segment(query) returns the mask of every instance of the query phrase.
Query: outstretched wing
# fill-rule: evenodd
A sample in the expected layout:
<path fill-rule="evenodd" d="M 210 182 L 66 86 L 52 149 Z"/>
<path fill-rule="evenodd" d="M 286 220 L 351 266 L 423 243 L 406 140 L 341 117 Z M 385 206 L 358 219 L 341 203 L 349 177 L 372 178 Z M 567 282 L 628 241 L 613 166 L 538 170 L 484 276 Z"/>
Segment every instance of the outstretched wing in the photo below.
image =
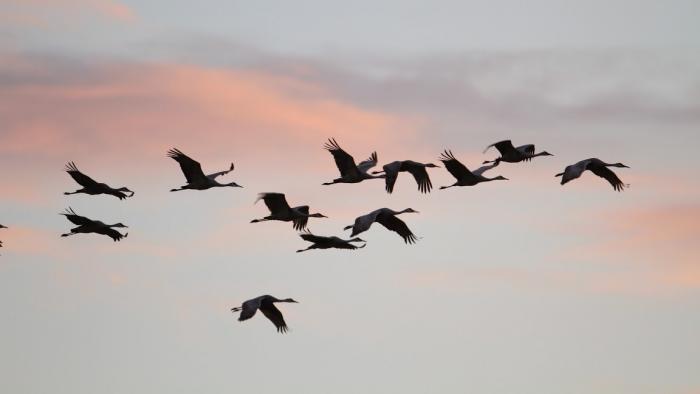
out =
<path fill-rule="evenodd" d="M 306 232 L 299 234 L 302 239 L 306 241 L 314 243 L 318 243 L 327 242 L 329 239 L 329 237 L 318 236 L 313 234 L 309 231 L 307 230 Z"/>
<path fill-rule="evenodd" d="M 202 170 L 200 163 L 192 159 L 177 149 L 173 148 L 168 151 L 167 156 L 176 160 L 179 164 L 184 175 L 185 175 L 186 179 L 189 184 L 201 182 L 207 180 Z"/>
<path fill-rule="evenodd" d="M 294 229 L 300 231 L 306 228 L 308 221 L 308 216 L 304 216 L 293 220 L 293 225 Z M 307 215 L 309 214 L 309 206 L 299 206 L 293 209 Z"/>
<path fill-rule="evenodd" d="M 513 145 L 512 144 L 511 140 L 504 140 L 492 144 L 486 147 L 483 153 L 487 153 L 486 152 L 489 148 L 494 147 L 500 152 L 502 156 L 506 154 L 506 153 L 515 149 Z"/>
<path fill-rule="evenodd" d="M 253 299 L 244 302 L 241 307 L 241 311 L 238 320 L 243 321 L 247 320 L 253 317 L 256 313 L 259 306 L 259 299 Z"/>
<path fill-rule="evenodd" d="M 280 214 L 289 211 L 290 208 L 283 193 L 259 193 L 257 198 L 255 202 L 256 202 L 262 199 L 267 207 L 271 213 L 276 214 Z"/>
<path fill-rule="evenodd" d="M 531 156 L 535 154 L 535 145 L 533 144 L 526 144 L 528 145 L 523 145 L 516 148 L 516 150 L 525 156 Z"/>
<path fill-rule="evenodd" d="M 611 184 L 615 191 L 622 191 L 626 186 L 614 172 L 608 168 L 604 166 L 596 165 L 589 164 L 586 168 L 598 176 L 607 180 Z"/>
<path fill-rule="evenodd" d="M 375 220 L 389 230 L 395 232 L 401 236 L 407 244 L 411 244 L 417 242 L 417 237 L 415 236 L 404 222 L 394 215 L 382 214 L 377 217 Z"/>
<path fill-rule="evenodd" d="M 462 180 L 466 177 L 472 177 L 473 175 L 469 169 L 456 159 L 451 151 L 446 150 L 441 154 L 440 160 L 444 163 L 445 167 L 452 176 L 458 180 Z"/>
<path fill-rule="evenodd" d="M 425 166 L 420 163 L 415 162 L 411 161 L 405 161 L 402 166 L 402 169 L 410 173 L 414 178 L 418 186 L 419 191 L 422 193 L 426 193 L 430 192 L 432 188 L 432 184 L 428 174 Z"/>
<path fill-rule="evenodd" d="M 358 170 L 366 174 L 368 170 L 376 166 L 378 162 L 378 157 L 376 151 L 371 154 L 369 158 L 361 162 L 357 165 Z"/>
<path fill-rule="evenodd" d="M 220 176 L 225 175 L 234 170 L 234 165 L 235 164 L 231 163 L 230 168 L 227 170 L 219 172 L 214 173 L 207 175 L 208 178 L 213 180 L 214 179 Z"/>
<path fill-rule="evenodd" d="M 288 328 L 281 312 L 272 302 L 263 302 L 260 306 L 260 310 L 276 327 L 278 332 L 284 333 L 287 332 Z"/>
<path fill-rule="evenodd" d="M 61 215 L 65 215 L 68 220 L 77 225 L 90 225 L 94 223 L 94 221 L 86 217 L 82 216 L 76 214 L 73 209 L 69 207 L 64 213 L 61 213 Z"/>
<path fill-rule="evenodd" d="M 97 182 L 88 176 L 79 171 L 75 163 L 72 161 L 66 164 L 65 171 L 79 184 L 84 187 L 90 187 L 95 185 L 99 182 Z"/>
<path fill-rule="evenodd" d="M 359 176 L 359 170 L 352 156 L 343 150 L 334 139 L 329 139 L 327 143 L 324 146 L 333 156 L 337 167 L 342 177 L 349 176 Z"/>
<path fill-rule="evenodd" d="M 352 236 L 354 236 L 368 230 L 375 221 L 378 215 L 385 210 L 383 207 L 382 209 L 378 209 L 367 214 L 357 217 L 352 228 Z"/>
<path fill-rule="evenodd" d="M 383 168 L 385 175 L 385 188 L 388 193 L 392 193 L 396 181 L 398 177 L 400 171 L 402 167 L 402 163 L 400 161 L 396 161 L 385 165 L 384 164 Z"/>
<path fill-rule="evenodd" d="M 475 175 L 479 175 L 479 176 L 483 175 L 484 172 L 493 168 L 497 166 L 499 163 L 498 161 L 494 161 L 494 163 L 489 165 L 485 165 L 480 167 L 472 172 Z"/>

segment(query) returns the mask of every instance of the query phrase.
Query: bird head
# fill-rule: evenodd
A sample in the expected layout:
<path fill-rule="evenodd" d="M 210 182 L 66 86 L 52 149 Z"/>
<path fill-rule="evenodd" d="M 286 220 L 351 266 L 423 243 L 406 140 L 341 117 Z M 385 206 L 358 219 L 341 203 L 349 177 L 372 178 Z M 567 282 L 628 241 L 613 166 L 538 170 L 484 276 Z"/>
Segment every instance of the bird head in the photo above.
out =
<path fill-rule="evenodd" d="M 280 301 L 284 302 L 293 303 L 297 303 L 299 302 L 291 298 L 288 298 Z"/>
<path fill-rule="evenodd" d="M 355 238 L 353 238 L 348 241 L 349 242 L 368 242 L 358 237 Z"/>
<path fill-rule="evenodd" d="M 122 187 L 116 190 L 123 192 L 134 193 L 134 192 L 126 187 Z"/>
<path fill-rule="evenodd" d="M 110 227 L 126 228 L 127 228 L 129 227 L 121 223 L 118 223 L 113 225 Z"/>
<path fill-rule="evenodd" d="M 426 166 L 424 167 L 431 168 L 439 168 L 441 167 L 432 163 L 428 163 L 424 165 Z"/>
<path fill-rule="evenodd" d="M 320 213 L 315 213 L 308 216 L 311 216 L 309 217 L 322 218 L 326 218 L 328 217 Z"/>
<path fill-rule="evenodd" d="M 243 186 L 240 185 L 235 182 L 231 182 L 227 184 L 226 185 L 226 186 L 233 187 L 238 187 L 242 188 Z"/>
<path fill-rule="evenodd" d="M 613 164 L 612 166 L 623 168 L 631 168 L 626 165 L 622 163 L 618 163 L 620 162 Z"/>
<path fill-rule="evenodd" d="M 408 208 L 402 211 L 405 213 L 419 213 L 419 211 L 417 211 L 411 208 Z"/>
<path fill-rule="evenodd" d="M 502 176 L 499 175 L 499 176 L 494 177 L 493 180 L 507 180 L 509 179 Z"/>
<path fill-rule="evenodd" d="M 540 153 L 542 154 L 540 155 L 545 156 L 554 156 L 554 155 L 546 151 L 544 151 Z"/>

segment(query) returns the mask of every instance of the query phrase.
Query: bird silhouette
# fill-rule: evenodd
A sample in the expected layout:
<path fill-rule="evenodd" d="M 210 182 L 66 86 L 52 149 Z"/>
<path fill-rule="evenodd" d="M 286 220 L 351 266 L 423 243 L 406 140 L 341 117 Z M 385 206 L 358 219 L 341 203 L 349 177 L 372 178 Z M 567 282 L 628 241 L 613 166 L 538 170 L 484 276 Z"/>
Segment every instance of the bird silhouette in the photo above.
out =
<path fill-rule="evenodd" d="M 167 156 L 178 162 L 186 179 L 187 184 L 177 189 L 170 189 L 171 192 L 183 190 L 204 190 L 215 187 L 243 187 L 234 182 L 222 184 L 215 180 L 218 177 L 227 174 L 235 169 L 232 162 L 229 169 L 207 175 L 203 173 L 200 163 L 192 159 L 174 147 L 168 151 Z"/>
<path fill-rule="evenodd" d="M 414 178 L 418 186 L 418 190 L 422 193 L 429 193 L 433 187 L 426 168 L 435 168 L 440 166 L 430 163 L 421 163 L 409 160 L 404 161 L 394 161 L 383 166 L 383 171 L 375 171 L 371 174 L 385 174 L 385 186 L 387 193 L 392 193 L 396 181 L 400 172 L 409 172 Z"/>
<path fill-rule="evenodd" d="M 65 216 L 69 221 L 79 226 L 71 229 L 70 233 L 61 234 L 62 237 L 66 237 L 82 233 L 93 233 L 106 235 L 113 239 L 113 241 L 119 241 L 123 238 L 127 237 L 129 233 L 123 234 L 123 235 L 113 228 L 127 228 L 127 226 L 121 223 L 118 223 L 109 225 L 99 221 L 90 219 L 86 217 L 80 216 L 71 208 L 69 207 L 65 212 L 60 214 Z"/>
<path fill-rule="evenodd" d="M 75 181 L 84 188 L 71 192 L 65 192 L 64 195 L 69 195 L 82 193 L 92 195 L 107 194 L 112 195 L 122 200 L 128 197 L 132 197 L 135 193 L 126 187 L 121 187 L 116 189 L 111 187 L 104 183 L 99 183 L 83 173 L 78 169 L 74 162 L 67 163 L 65 170 Z M 127 193 L 132 193 L 129 195 L 125 194 Z"/>
<path fill-rule="evenodd" d="M 591 159 L 582 160 L 572 165 L 567 166 L 563 172 L 555 175 L 555 177 L 562 177 L 561 182 L 561 186 L 579 177 L 587 170 L 589 170 L 598 176 L 607 180 L 612 186 L 615 191 L 622 191 L 625 187 L 629 187 L 629 184 L 624 184 L 616 174 L 607 167 L 630 168 L 622 163 L 608 163 L 596 158 L 589 158 Z"/>
<path fill-rule="evenodd" d="M 274 220 L 278 221 L 293 222 L 293 228 L 300 231 L 306 228 L 309 217 L 322 218 L 328 217 L 320 213 L 309 214 L 309 206 L 304 206 L 290 207 L 283 193 L 260 193 L 255 201 L 263 200 L 271 214 L 263 218 L 251 220 L 251 223 Z"/>
<path fill-rule="evenodd" d="M 483 162 L 483 164 L 493 163 L 497 164 L 502 161 L 511 163 L 515 163 L 523 161 L 531 161 L 534 157 L 543 156 L 553 156 L 552 154 L 546 151 L 535 153 L 535 145 L 531 144 L 523 145 L 515 148 L 510 140 L 505 140 L 489 145 L 484 151 L 485 154 L 491 147 L 495 147 L 500 152 L 501 156 L 493 160 Z"/>
<path fill-rule="evenodd" d="M 368 230 L 375 221 L 389 230 L 395 232 L 402 237 L 405 243 L 412 244 L 416 242 L 417 238 L 403 221 L 395 216 L 405 213 L 417 213 L 419 212 L 411 208 L 407 208 L 401 211 L 397 211 L 387 208 L 381 208 L 362 216 L 356 218 L 354 224 L 345 227 L 344 230 L 352 229 L 351 236 L 355 236 Z"/>
<path fill-rule="evenodd" d="M 263 295 L 243 302 L 240 307 L 231 308 L 231 312 L 240 312 L 238 320 L 243 321 L 250 319 L 256 314 L 257 310 L 260 310 L 275 326 L 278 332 L 285 333 L 289 330 L 281 312 L 273 303 L 299 303 L 291 298 L 283 299 L 278 299 L 270 295 Z"/>
<path fill-rule="evenodd" d="M 326 182 L 321 185 L 330 185 L 338 183 L 357 183 L 369 179 L 382 179 L 385 175 L 374 175 L 367 173 L 371 168 L 377 165 L 377 153 L 373 152 L 369 158 L 356 165 L 353 157 L 343 150 L 334 139 L 329 139 L 324 148 L 330 152 L 333 156 L 337 167 L 341 176 L 330 182 Z"/>
<path fill-rule="evenodd" d="M 354 238 L 347 240 L 345 240 L 335 236 L 320 236 L 312 234 L 308 229 L 305 233 L 301 233 L 300 237 L 304 240 L 312 243 L 312 245 L 305 249 L 297 250 L 297 253 L 313 249 L 328 249 L 332 248 L 341 249 L 348 249 L 352 250 L 366 247 L 366 243 L 359 247 L 354 245 L 353 242 L 367 242 L 359 238 Z"/>
<path fill-rule="evenodd" d="M 484 172 L 497 166 L 498 163 L 481 167 L 476 170 L 471 171 L 454 157 L 451 151 L 446 150 L 439 159 L 444 163 L 445 167 L 457 181 L 453 185 L 445 186 L 441 186 L 440 189 L 444 189 L 456 186 L 473 186 L 479 183 L 497 180 L 506 180 L 508 179 L 500 175 L 493 178 L 487 178 L 482 175 Z"/>

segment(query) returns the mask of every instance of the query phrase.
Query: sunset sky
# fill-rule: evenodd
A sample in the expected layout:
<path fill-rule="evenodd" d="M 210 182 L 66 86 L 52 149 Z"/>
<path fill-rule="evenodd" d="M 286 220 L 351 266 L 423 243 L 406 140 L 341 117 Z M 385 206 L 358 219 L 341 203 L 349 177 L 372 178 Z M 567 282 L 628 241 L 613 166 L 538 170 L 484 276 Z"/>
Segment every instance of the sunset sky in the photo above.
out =
<path fill-rule="evenodd" d="M 0 0 L 0 223 L 9 227 L 0 231 L 0 311 L 0 393 L 297 393 L 700 394 L 700 155 L 700 1 L 515 1 L 372 1 Z M 455 181 L 444 168 L 430 169 L 434 192 L 422 196 L 410 176 L 402 173 L 392 196 L 385 193 L 382 180 L 321 187 L 339 174 L 323 144 L 330 136 L 359 161 L 377 150 L 380 164 L 405 159 L 435 163 L 446 148 L 471 169 L 498 155 L 484 147 L 505 138 L 555 154 L 526 163 L 503 163 L 488 174 L 510 180 L 437 191 Z M 362 235 L 366 249 L 293 252 L 308 246 L 286 222 L 248 223 L 267 214 L 264 203 L 253 204 L 257 192 L 284 192 L 291 205 L 307 205 L 330 219 L 310 219 L 310 229 L 320 235 L 339 235 L 356 217 L 382 207 L 420 210 L 402 217 L 421 240 L 411 247 L 378 225 Z M 245 188 L 169 193 L 186 182 L 176 162 L 165 155 L 174 146 L 201 162 L 205 172 L 222 171 L 233 161 L 237 169 L 219 180 L 241 183 Z M 280 305 L 291 331 L 281 336 L 262 315 L 240 324 L 229 308 L 263 293 L 300 301 Z M 620 193 L 590 172 L 563 187 L 554 176 L 567 165 L 591 157 L 628 164 L 629 169 L 613 169 L 630 188 Z M 118 243 L 96 234 L 61 238 L 72 226 L 60 213 L 69 206 L 89 218 L 128 224 L 129 237 Z M 110 196 L 62 195 L 80 188 L 62 169 L 69 160 L 98 181 L 135 190 L 135 197 L 122 201 Z"/>

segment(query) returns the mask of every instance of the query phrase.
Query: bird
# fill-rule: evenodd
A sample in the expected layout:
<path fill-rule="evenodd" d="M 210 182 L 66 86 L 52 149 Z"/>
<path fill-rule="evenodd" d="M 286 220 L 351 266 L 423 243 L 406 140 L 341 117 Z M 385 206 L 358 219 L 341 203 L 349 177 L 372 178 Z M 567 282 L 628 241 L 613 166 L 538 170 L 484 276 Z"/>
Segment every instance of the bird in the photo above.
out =
<path fill-rule="evenodd" d="M 486 171 L 493 168 L 499 164 L 497 163 L 481 167 L 473 171 L 471 171 L 454 157 L 451 151 L 445 150 L 440 158 L 448 171 L 453 177 L 457 179 L 457 182 L 452 185 L 446 186 L 441 186 L 440 189 L 444 189 L 455 186 L 473 186 L 479 183 L 496 180 L 506 180 L 508 179 L 500 175 L 493 178 L 484 177 L 482 174 Z"/>
<path fill-rule="evenodd" d="M 132 197 L 135 193 L 126 187 L 121 187 L 117 189 L 111 187 L 104 183 L 97 182 L 90 177 L 81 172 L 77 167 L 75 163 L 72 161 L 66 164 L 65 171 L 79 184 L 84 188 L 71 192 L 65 192 L 64 195 L 69 195 L 81 193 L 92 195 L 107 194 L 112 195 L 122 200 L 128 197 Z M 125 194 L 127 193 L 132 193 L 129 195 Z"/>
<path fill-rule="evenodd" d="M 540 156 L 552 156 L 554 155 L 546 151 L 535 153 L 535 145 L 531 144 L 523 145 L 515 148 L 510 140 L 504 140 L 487 146 L 483 153 L 486 153 L 491 147 L 495 147 L 500 152 L 501 156 L 493 160 L 483 162 L 483 164 L 494 163 L 492 162 L 498 163 L 502 161 L 510 163 L 515 163 L 523 161 L 530 161 L 532 158 Z"/>
<path fill-rule="evenodd" d="M 432 188 L 432 184 L 428 174 L 426 168 L 437 168 L 438 166 L 432 163 L 421 163 L 409 160 L 403 161 L 394 161 L 383 166 L 383 171 L 375 171 L 371 174 L 385 174 L 386 193 L 392 194 L 394 186 L 400 172 L 408 172 L 412 174 L 418 185 L 418 190 L 422 193 L 429 193 Z"/>
<path fill-rule="evenodd" d="M 292 298 L 282 299 L 278 299 L 270 295 L 263 295 L 243 302 L 240 307 L 231 308 L 231 312 L 241 312 L 237 321 L 244 321 L 253 317 L 258 309 L 276 326 L 278 332 L 285 333 L 289 330 L 281 312 L 274 304 L 279 302 L 294 303 L 299 303 Z"/>
<path fill-rule="evenodd" d="M 579 178 L 585 170 L 589 170 L 598 176 L 607 180 L 611 184 L 615 191 L 622 191 L 625 187 L 629 187 L 629 184 L 624 184 L 614 172 L 606 167 L 630 168 L 622 163 L 607 163 L 597 158 L 589 158 L 591 159 L 582 160 L 572 165 L 567 166 L 563 172 L 555 175 L 555 177 L 562 177 L 561 181 L 561 185 L 563 185 L 574 179 Z"/>
<path fill-rule="evenodd" d="M 0 224 L 0 229 L 6 229 L 7 227 L 3 225 Z M 3 245 L 1 239 L 0 242 L 0 247 L 4 246 Z"/>
<path fill-rule="evenodd" d="M 335 236 L 320 236 L 312 234 L 308 229 L 305 233 L 301 233 L 300 236 L 304 241 L 312 242 L 312 245 L 305 249 L 296 250 L 297 253 L 313 249 L 328 249 L 332 248 L 341 249 L 348 249 L 352 250 L 362 248 L 366 246 L 366 241 L 356 237 L 348 240 L 345 240 Z M 352 244 L 354 242 L 365 242 L 362 246 L 356 246 Z"/>
<path fill-rule="evenodd" d="M 235 182 L 233 182 L 223 184 L 216 181 L 217 177 L 227 174 L 235 169 L 232 162 L 229 169 L 207 175 L 203 173 L 200 163 L 192 159 L 176 148 L 168 150 L 167 156 L 178 162 L 182 171 L 186 178 L 187 184 L 177 189 L 170 189 L 171 192 L 190 189 L 191 190 L 205 190 L 214 187 L 243 187 Z"/>
<path fill-rule="evenodd" d="M 417 238 L 403 221 L 395 216 L 405 213 L 419 213 L 410 207 L 398 212 L 388 208 L 381 208 L 362 216 L 356 218 L 354 224 L 345 227 L 344 230 L 352 229 L 351 236 L 355 236 L 368 230 L 375 221 L 389 230 L 395 232 L 402 237 L 405 243 L 412 244 L 416 242 Z"/>
<path fill-rule="evenodd" d="M 100 221 L 94 220 L 78 215 L 70 206 L 65 212 L 60 214 L 65 216 L 69 221 L 79 226 L 78 227 L 72 228 L 70 233 L 61 234 L 62 238 L 81 233 L 95 233 L 109 236 L 114 241 L 119 241 L 123 238 L 127 237 L 129 233 L 122 234 L 113 228 L 125 228 L 129 227 L 121 223 L 118 223 L 110 225 L 104 223 Z"/>
<path fill-rule="evenodd" d="M 330 182 L 326 182 L 321 185 L 330 185 L 338 183 L 358 183 L 367 179 L 381 179 L 386 177 L 383 175 L 373 175 L 368 173 L 369 170 L 377 165 L 378 160 L 376 151 L 372 153 L 369 158 L 356 165 L 353 157 L 343 150 L 334 139 L 330 139 L 325 143 L 324 148 L 330 152 L 333 156 L 337 167 L 341 176 Z"/>
<path fill-rule="evenodd" d="M 292 221 L 294 229 L 300 231 L 306 228 L 309 217 L 324 218 L 328 218 L 324 214 L 318 213 L 309 214 L 309 206 L 304 206 L 290 207 L 283 193 L 259 193 L 255 203 L 262 199 L 272 214 L 260 219 L 253 219 L 250 223 L 255 223 L 272 220 L 283 221 Z"/>

